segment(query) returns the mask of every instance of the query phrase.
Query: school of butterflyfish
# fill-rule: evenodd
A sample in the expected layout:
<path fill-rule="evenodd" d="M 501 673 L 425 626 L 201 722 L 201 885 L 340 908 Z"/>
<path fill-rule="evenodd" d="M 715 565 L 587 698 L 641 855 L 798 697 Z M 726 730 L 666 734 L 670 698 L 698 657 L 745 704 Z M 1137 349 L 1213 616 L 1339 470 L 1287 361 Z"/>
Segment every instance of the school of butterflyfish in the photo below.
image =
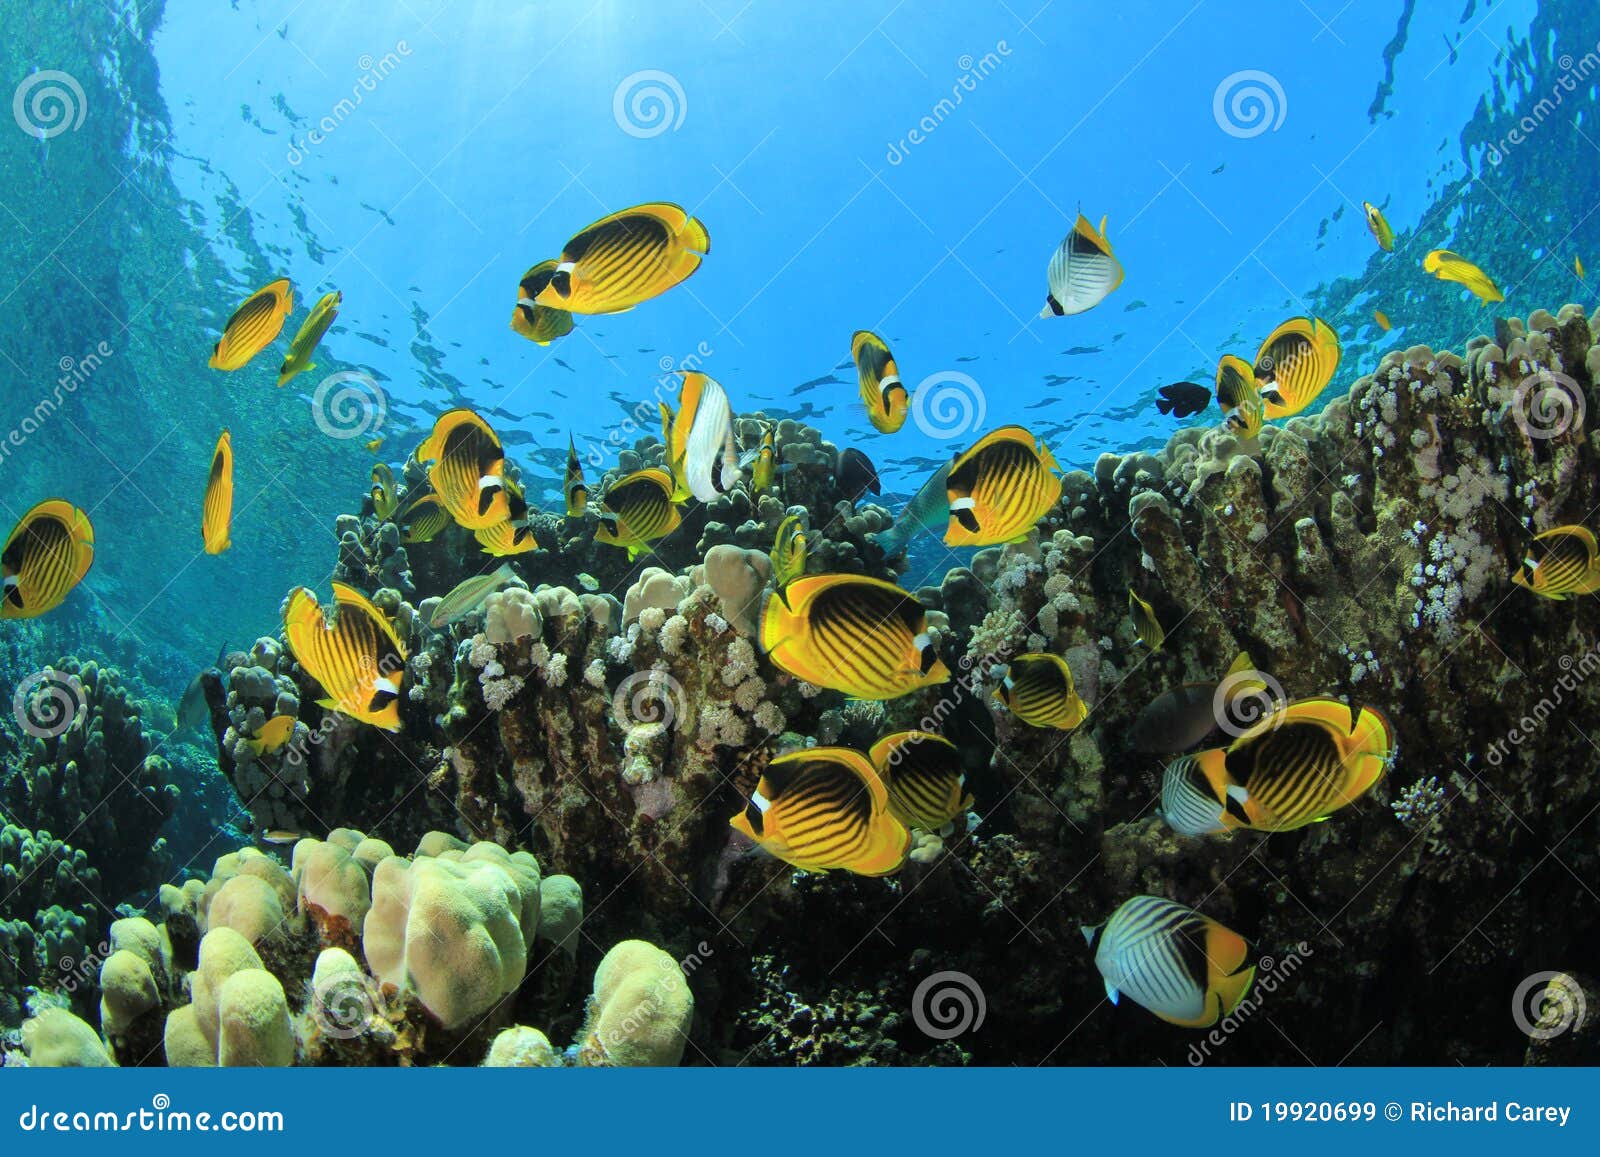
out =
<path fill-rule="evenodd" d="M 1127 731 L 1131 750 L 1170 756 L 1161 779 L 1158 815 L 1176 834 L 1195 839 L 1296 830 L 1357 804 L 1381 778 L 1396 752 L 1393 731 L 1378 710 L 1325 697 L 1279 700 L 1245 653 L 1216 679 L 1173 686 L 1146 705 Z M 973 806 L 961 750 L 941 734 L 908 729 L 883 736 L 867 750 L 814 746 L 772 757 L 729 824 L 768 853 L 803 871 L 889 876 L 905 864 L 915 830 L 938 833 Z M 808 573 L 805 522 L 793 512 L 781 521 L 770 552 L 772 578 L 756 624 L 760 650 L 783 673 L 858 700 L 892 700 L 952 679 L 921 601 L 893 583 L 857 574 Z M 729 393 L 704 372 L 683 372 L 675 405 L 660 404 L 664 464 L 624 474 L 592 492 L 570 437 L 563 483 L 564 515 L 594 521 L 594 539 L 638 558 L 680 526 L 684 508 L 743 487 L 754 497 L 780 486 L 786 469 L 769 422 L 753 447 L 737 446 Z M 613 213 L 584 228 L 520 279 L 510 328 L 543 347 L 572 332 L 576 317 L 624 313 L 679 285 L 698 270 L 711 248 L 706 225 L 676 205 L 660 201 Z M 1112 1003 L 1124 995 L 1173 1025 L 1210 1026 L 1245 1000 L 1255 973 L 1254 953 L 1244 937 L 1192 908 L 1159 896 L 1137 894 L 1083 934 Z M 472 533 L 484 553 L 498 560 L 537 550 L 528 503 L 499 436 L 482 414 L 464 406 L 441 414 L 412 456 L 426 482 L 403 489 L 389 464 L 373 465 L 370 496 L 376 517 L 395 524 L 404 543 L 427 543 L 452 524 Z M 1062 496 L 1060 465 L 1030 429 L 1010 424 L 991 431 L 935 469 L 877 542 L 891 556 L 925 533 L 952 548 L 1025 541 Z M 388 732 L 401 730 L 408 653 L 389 615 L 355 587 L 335 581 L 330 606 L 300 586 L 282 604 L 284 636 L 298 663 L 323 688 L 322 707 Z M 1302 413 L 1327 389 L 1339 367 L 1342 343 L 1327 321 L 1297 315 L 1264 336 L 1252 359 L 1223 355 L 1211 387 L 1183 381 L 1159 389 L 1158 410 L 1183 420 L 1216 405 L 1227 430 L 1253 441 L 1267 422 Z M 59 606 L 92 566 L 96 538 L 87 512 L 53 497 L 27 510 L 5 541 L 0 618 L 31 618 Z M 983 671 L 996 707 L 1026 728 L 1071 733 L 1091 715 L 1063 655 L 1020 653 Z M 1046 265 L 1044 318 L 1081 314 L 1100 305 L 1126 278 L 1102 218 L 1097 227 L 1081 213 Z M 1559 526 L 1532 537 L 1512 582 L 1552 601 L 1600 592 L 1600 544 L 1584 526 Z M 247 297 L 227 320 L 208 360 L 217 371 L 240 372 L 277 339 L 294 310 L 294 287 L 281 277 Z M 862 329 L 849 339 L 862 405 L 873 428 L 891 436 L 904 426 L 912 400 L 886 339 Z M 235 462 L 230 433 L 218 436 L 200 499 L 202 551 L 217 555 L 231 547 Z M 438 599 L 427 624 L 441 630 L 480 612 L 490 594 L 518 578 L 509 560 L 466 580 Z M 336 320 L 343 296 L 331 290 L 317 300 L 289 343 L 276 385 L 315 368 L 312 356 Z M 1505 299 L 1494 279 L 1460 254 L 1442 248 L 1425 254 L 1423 269 L 1491 303 Z M 1128 588 L 1132 632 L 1147 653 L 1159 652 L 1168 634 L 1152 594 Z M 839 454 L 838 473 L 860 491 L 879 487 L 870 459 L 852 447 Z M 293 734 L 294 718 L 278 715 L 248 742 L 258 751 L 276 750 Z M 1382 251 L 1394 251 L 1397 236 L 1379 207 L 1365 203 L 1365 221 Z"/>

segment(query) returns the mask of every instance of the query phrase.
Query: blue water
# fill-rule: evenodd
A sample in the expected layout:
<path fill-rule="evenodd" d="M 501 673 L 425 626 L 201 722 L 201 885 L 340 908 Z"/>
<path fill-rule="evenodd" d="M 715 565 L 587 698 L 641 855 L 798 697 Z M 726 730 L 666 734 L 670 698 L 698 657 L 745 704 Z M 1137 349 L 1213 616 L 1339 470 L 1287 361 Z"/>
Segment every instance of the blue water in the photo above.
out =
<path fill-rule="evenodd" d="M 904 493 L 983 428 L 1025 422 L 1071 467 L 1091 467 L 1099 453 L 1160 446 L 1179 424 L 1153 410 L 1156 388 L 1184 378 L 1207 383 L 1222 352 L 1249 354 L 1285 315 L 1315 311 L 1346 341 L 1337 393 L 1393 344 L 1458 344 L 1491 323 L 1475 299 L 1420 272 L 1422 253 L 1450 245 L 1490 266 L 1515 313 L 1590 297 L 1570 269 L 1576 253 L 1600 267 L 1600 230 L 1576 199 L 1549 195 L 1593 146 L 1593 77 L 1499 166 L 1472 133 L 1493 127 L 1595 44 L 1593 5 L 1526 0 L 1067 4 L 819 2 L 805 7 L 726 0 L 652 4 L 241 3 L 76 6 L 70 17 L 15 10 L 7 81 L 59 67 L 85 88 L 83 125 L 50 138 L 2 132 L 8 293 L 0 303 L 0 349 L 13 422 L 59 372 L 106 340 L 116 352 L 3 466 L 2 515 L 58 491 L 95 513 L 101 552 L 84 594 L 39 628 L 65 644 L 84 639 L 172 684 L 217 647 L 270 631 L 288 586 L 322 581 L 334 561 L 333 517 L 357 509 L 372 459 L 359 439 L 328 438 L 313 420 L 313 389 L 331 371 L 369 374 L 383 392 L 382 456 L 398 465 L 441 409 L 479 406 L 552 501 L 569 432 L 600 457 L 641 434 L 628 420 L 669 368 L 691 358 L 726 386 L 736 409 L 797 416 L 873 457 L 888 488 Z M 580 319 L 573 335 L 540 349 L 507 328 L 519 276 L 581 227 L 618 207 L 655 199 L 678 201 L 708 223 L 712 253 L 686 285 L 623 316 Z M 248 292 L 278 275 L 294 280 L 299 311 L 333 287 L 345 303 L 311 373 L 276 391 L 269 358 L 229 376 L 204 366 L 223 319 Z M 909 384 L 942 374 L 968 408 L 882 436 L 866 423 L 848 361 L 851 332 L 884 333 Z M 1040 320 L 1046 262 L 1079 209 L 1107 222 L 1127 283 L 1090 314 Z M 199 556 L 198 507 L 209 450 L 223 424 L 233 428 L 239 476 L 232 551 Z M 1402 238 L 1393 256 L 1379 254 L 1359 212 L 1364 198 L 1381 204 Z M 1225 98 L 1242 84 L 1264 92 L 1267 107 L 1230 113 Z M 1396 322 L 1387 336 L 1370 319 L 1376 306 Z"/>

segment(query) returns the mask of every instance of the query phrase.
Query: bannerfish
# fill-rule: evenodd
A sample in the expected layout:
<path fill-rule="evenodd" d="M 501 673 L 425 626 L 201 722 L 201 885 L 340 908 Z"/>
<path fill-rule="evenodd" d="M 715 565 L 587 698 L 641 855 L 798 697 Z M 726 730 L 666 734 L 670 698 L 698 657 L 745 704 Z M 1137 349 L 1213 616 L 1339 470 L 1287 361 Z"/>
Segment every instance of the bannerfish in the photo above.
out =
<path fill-rule="evenodd" d="M 1288 417 L 1301 412 L 1313 402 L 1333 379 L 1340 363 L 1342 348 L 1336 333 L 1321 319 L 1295 317 L 1284 322 L 1264 341 L 1257 354 L 1254 373 L 1265 407 L 1265 419 Z"/>
<path fill-rule="evenodd" d="M 776 532 L 774 544 L 770 555 L 773 567 L 773 586 L 781 598 L 788 585 L 803 575 L 806 563 L 806 535 L 799 515 L 790 514 L 782 520 Z"/>
<path fill-rule="evenodd" d="M 330 624 L 314 593 L 303 586 L 292 591 L 284 607 L 285 638 L 296 660 L 322 687 L 326 695 L 318 704 L 385 730 L 400 731 L 399 697 L 406 675 L 406 651 L 389 619 L 358 589 L 334 581 L 335 621 Z"/>
<path fill-rule="evenodd" d="M 61 499 L 47 499 L 23 514 L 0 552 L 0 573 L 3 577 L 4 594 L 0 601 L 0 619 L 23 619 L 36 617 L 60 605 L 91 568 L 94 556 L 94 532 L 88 514 Z"/>
<path fill-rule="evenodd" d="M 910 730 L 889 735 L 879 740 L 869 751 L 869 758 L 888 790 L 888 811 L 907 827 L 936 833 L 972 806 L 974 799 L 965 789 L 965 774 L 957 747 L 943 736 L 926 731 Z"/>
<path fill-rule="evenodd" d="M 894 357 L 883 339 L 870 331 L 861 330 L 852 334 L 851 353 L 858 372 L 860 394 L 871 423 L 879 432 L 894 433 L 902 428 L 909 411 L 909 394 L 901 379 Z"/>
<path fill-rule="evenodd" d="M 1247 995 L 1256 973 L 1251 946 L 1244 938 L 1216 921 L 1172 900 L 1150 895 L 1138 895 L 1124 902 L 1104 925 L 1082 929 L 1112 1005 L 1124 994 L 1161 1019 L 1182 1027 L 1203 1028 L 1232 1013 Z"/>
<path fill-rule="evenodd" d="M 1088 708 L 1076 691 L 1070 667 L 1060 656 L 1047 653 L 1028 653 L 1016 657 L 1005 667 L 1001 683 L 993 693 L 1016 718 L 1032 727 L 1047 729 L 1073 730 L 1087 718 Z"/>
<path fill-rule="evenodd" d="M 1520 568 L 1513 574 L 1513 582 L 1543 597 L 1558 601 L 1600 591 L 1600 552 L 1595 535 L 1585 527 L 1578 525 L 1565 525 L 1536 534 Z"/>
<path fill-rule="evenodd" d="M 678 285 L 695 272 L 710 249 L 709 235 L 703 223 L 674 203 L 649 203 L 614 213 L 588 226 L 567 242 L 547 284 L 533 297 L 536 304 L 580 314 L 606 314 L 623 312 Z"/>
<path fill-rule="evenodd" d="M 808 872 L 843 870 L 866 876 L 885 876 L 899 871 L 910 848 L 910 832 L 888 809 L 888 790 L 863 753 L 840 747 L 814 747 L 775 757 L 765 768 L 745 808 L 729 820 L 731 826 L 785 862 Z"/>
<path fill-rule="evenodd" d="M 541 262 L 527 271 L 519 283 L 518 295 L 509 326 L 518 334 L 541 346 L 547 346 L 553 341 L 571 332 L 574 327 L 573 314 L 567 310 L 537 303 L 536 299 L 549 283 L 557 268 L 557 262 L 553 259 Z"/>
<path fill-rule="evenodd" d="M 1165 638 L 1164 630 L 1150 603 L 1143 599 L 1130 587 L 1128 591 L 1129 611 L 1139 641 L 1153 652 L 1159 650 Z"/>
<path fill-rule="evenodd" d="M 428 479 L 444 507 L 458 524 L 469 530 L 488 528 L 509 519 L 509 503 L 505 490 L 505 456 L 501 442 L 487 422 L 471 409 L 457 408 L 439 417 L 430 436 L 416 449 L 418 462 L 434 462 L 428 469 Z"/>
<path fill-rule="evenodd" d="M 1244 439 L 1254 439 L 1259 435 L 1265 419 L 1265 404 L 1255 379 L 1253 368 L 1242 359 L 1232 355 L 1222 357 L 1217 373 L 1216 398 L 1225 415 L 1225 428 Z"/>
<path fill-rule="evenodd" d="M 569 434 L 569 450 L 565 469 L 564 488 L 566 515 L 570 518 L 582 517 L 587 507 L 588 499 L 588 490 L 584 477 L 580 460 L 571 437 Z"/>
<path fill-rule="evenodd" d="M 926 623 L 926 609 L 912 594 L 891 583 L 861 575 L 825 574 L 800 577 L 789 584 L 782 598 L 769 592 L 762 611 L 758 642 L 777 667 L 798 678 L 864 700 L 889 700 L 949 679 L 949 669 L 938 656 Z"/>
<path fill-rule="evenodd" d="M 204 552 L 213 555 L 220 554 L 231 546 L 230 530 L 233 500 L 233 458 L 230 432 L 224 428 L 216 444 L 211 461 L 202 507 L 202 532 Z"/>
<path fill-rule="evenodd" d="M 1060 498 L 1062 484 L 1056 460 L 1029 430 L 1019 426 L 1007 426 L 989 433 L 952 464 L 946 485 L 950 519 L 943 539 L 947 546 L 984 546 L 1014 541 L 1027 534 Z"/>
<path fill-rule="evenodd" d="M 428 623 L 430 628 L 437 630 L 479 611 L 492 593 L 517 577 L 510 564 L 506 562 L 490 573 L 471 577 L 456 585 L 449 593 L 442 597 L 430 616 Z"/>
<path fill-rule="evenodd" d="M 1490 276 L 1475 264 L 1449 250 L 1434 250 L 1426 256 L 1423 263 L 1425 271 L 1433 273 L 1439 280 L 1461 284 L 1486 304 L 1505 301 L 1503 292 Z"/>
<path fill-rule="evenodd" d="M 1370 202 L 1363 202 L 1363 210 L 1368 228 L 1383 251 L 1390 252 L 1394 249 L 1395 234 L 1381 210 Z"/>
<path fill-rule="evenodd" d="M 386 463 L 378 463 L 373 466 L 371 473 L 371 496 L 375 515 L 378 519 L 386 521 L 393 517 L 398 505 L 393 471 Z"/>
<path fill-rule="evenodd" d="M 852 502 L 859 501 L 862 494 L 870 492 L 875 495 L 881 494 L 881 484 L 874 465 L 865 453 L 854 447 L 847 447 L 839 452 L 835 466 L 835 479 L 844 496 Z"/>
<path fill-rule="evenodd" d="M 281 388 L 299 373 L 315 370 L 316 366 L 310 358 L 335 319 L 342 301 L 342 292 L 332 291 L 319 298 L 291 342 L 288 352 L 279 370 L 277 385 Z"/>
<path fill-rule="evenodd" d="M 1382 777 L 1395 749 L 1392 730 L 1381 713 L 1327 698 L 1313 698 L 1285 704 L 1239 736 L 1231 745 L 1182 757 L 1164 778 L 1161 814 L 1183 834 L 1202 834 L 1238 828 L 1275 832 L 1293 830 L 1324 819 L 1364 795 Z M 1202 819 L 1211 819 L 1216 826 L 1201 827 Z"/>
<path fill-rule="evenodd" d="M 292 715 L 283 714 L 275 716 L 266 723 L 251 737 L 241 740 L 241 745 L 255 755 L 270 754 L 282 748 L 293 735 L 296 717 Z"/>
<path fill-rule="evenodd" d="M 293 293 L 290 281 L 286 278 L 276 280 L 254 293 L 241 304 L 228 320 L 208 362 L 209 367 L 226 371 L 239 370 L 276 339 L 293 307 Z"/>
<path fill-rule="evenodd" d="M 1097 230 L 1080 212 L 1072 232 L 1064 239 L 1051 260 L 1047 270 L 1048 295 L 1046 304 L 1038 316 L 1043 318 L 1084 313 L 1100 303 L 1124 281 L 1124 270 L 1106 237 L 1104 216 Z"/>
<path fill-rule="evenodd" d="M 658 468 L 649 468 L 628 474 L 611 484 L 602 496 L 602 505 L 606 508 L 595 536 L 595 541 L 625 548 L 632 560 L 649 549 L 648 544 L 670 533 L 681 524 L 681 513 L 672 499 L 673 480 L 667 472 Z"/>
<path fill-rule="evenodd" d="M 1209 388 L 1188 381 L 1165 385 L 1158 390 L 1159 398 L 1155 404 L 1159 412 L 1180 419 L 1184 419 L 1204 411 L 1210 403 L 1212 394 Z"/>
<path fill-rule="evenodd" d="M 903 509 L 892 527 L 869 537 L 891 558 L 902 552 L 916 533 L 923 530 L 942 536 L 948 528 L 950 513 L 948 485 L 952 461 L 936 469 L 929 478 Z"/>
<path fill-rule="evenodd" d="M 1196 746 L 1224 724 L 1240 731 L 1256 720 L 1244 718 L 1240 704 L 1246 701 L 1264 713 L 1268 702 L 1263 696 L 1268 686 L 1247 653 L 1241 651 L 1221 680 L 1186 683 L 1157 695 L 1139 713 L 1127 733 L 1129 745 L 1135 751 L 1151 754 L 1166 754 L 1185 751 Z"/>

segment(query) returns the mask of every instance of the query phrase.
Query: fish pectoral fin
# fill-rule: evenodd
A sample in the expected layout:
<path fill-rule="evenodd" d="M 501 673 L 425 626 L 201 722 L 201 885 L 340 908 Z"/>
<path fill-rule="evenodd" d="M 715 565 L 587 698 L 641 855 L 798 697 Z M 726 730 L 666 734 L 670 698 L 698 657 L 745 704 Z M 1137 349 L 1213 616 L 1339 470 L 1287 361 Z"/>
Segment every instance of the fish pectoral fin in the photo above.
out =
<path fill-rule="evenodd" d="M 1114 1005 L 1118 1004 L 1120 996 L 1120 991 L 1108 979 L 1104 984 L 1107 999 Z"/>

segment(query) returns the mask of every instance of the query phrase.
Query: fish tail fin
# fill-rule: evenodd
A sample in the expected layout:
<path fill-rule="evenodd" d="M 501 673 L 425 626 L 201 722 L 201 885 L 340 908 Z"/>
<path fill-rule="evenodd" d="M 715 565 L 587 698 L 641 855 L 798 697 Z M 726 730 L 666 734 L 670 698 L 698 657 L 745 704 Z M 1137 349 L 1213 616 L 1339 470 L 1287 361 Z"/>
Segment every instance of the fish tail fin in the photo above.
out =
<path fill-rule="evenodd" d="M 710 253 L 710 241 L 708 232 L 704 224 L 697 217 L 689 217 L 680 234 L 680 239 L 686 248 L 702 255 Z"/>
<path fill-rule="evenodd" d="M 1351 749 L 1349 757 L 1354 776 L 1351 786 L 1352 794 L 1358 795 L 1366 791 L 1382 777 L 1392 758 L 1396 747 L 1391 725 L 1381 713 L 1371 708 L 1361 708 L 1350 738 Z"/>
<path fill-rule="evenodd" d="M 869 534 L 868 539 L 876 544 L 889 557 L 894 557 L 904 550 L 909 537 L 910 523 L 903 521 L 898 521 L 886 530 Z"/>

